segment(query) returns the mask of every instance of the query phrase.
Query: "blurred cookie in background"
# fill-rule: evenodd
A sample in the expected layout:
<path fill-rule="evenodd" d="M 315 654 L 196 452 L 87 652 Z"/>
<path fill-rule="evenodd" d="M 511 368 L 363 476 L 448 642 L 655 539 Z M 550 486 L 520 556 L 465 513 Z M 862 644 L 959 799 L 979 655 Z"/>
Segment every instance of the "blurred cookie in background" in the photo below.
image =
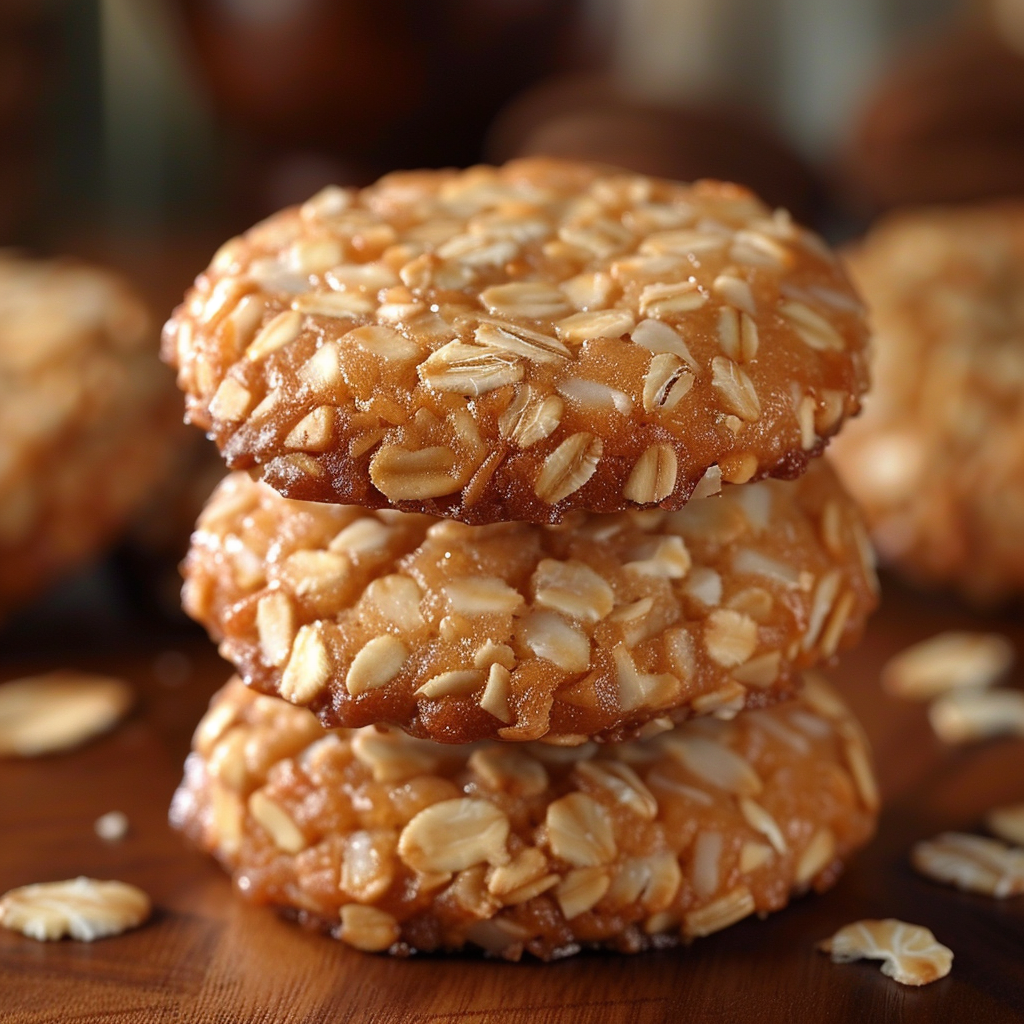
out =
<path fill-rule="evenodd" d="M 820 210 L 822 188 L 813 170 L 756 111 L 719 103 L 672 105 L 643 102 L 630 97 L 608 77 L 574 76 L 550 79 L 519 96 L 500 113 L 488 134 L 486 158 L 496 164 L 515 157 L 540 155 L 585 160 L 623 167 L 641 173 L 683 181 L 713 178 L 738 182 L 758 193 L 769 205 L 786 207 L 799 220 L 814 222 Z"/>
<path fill-rule="evenodd" d="M 902 206 L 990 199 L 1024 195 L 1024 2 L 1020 0 L 986 0 L 952 21 L 944 31 L 896 54 L 863 105 L 841 157 L 840 170 L 849 200 L 863 212 Z"/>
<path fill-rule="evenodd" d="M 69 260 L 39 261 L 0 251 L 0 611 L 10 610 L 43 590 L 50 581 L 101 552 L 136 511 L 168 469 L 179 436 L 173 386 L 156 359 L 156 328 L 144 304 L 125 282 L 111 272 Z"/>
<path fill-rule="evenodd" d="M 850 424 L 828 450 L 847 486 L 864 507 L 880 556 L 917 582 L 955 587 L 975 603 L 990 604 L 1024 592 L 1024 203 L 1003 203 L 984 206 L 902 212 L 885 219 L 848 255 L 849 268 L 871 310 L 875 328 L 873 382 L 862 416 Z"/>

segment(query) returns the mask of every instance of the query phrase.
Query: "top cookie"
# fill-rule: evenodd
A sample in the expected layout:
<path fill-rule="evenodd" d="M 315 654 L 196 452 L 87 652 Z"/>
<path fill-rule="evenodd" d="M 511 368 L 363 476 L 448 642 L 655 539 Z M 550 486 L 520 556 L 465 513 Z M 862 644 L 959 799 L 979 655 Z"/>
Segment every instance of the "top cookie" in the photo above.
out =
<path fill-rule="evenodd" d="M 531 158 L 493 167 L 392 174 L 362 191 L 328 188 L 298 208 L 285 210 L 223 246 L 165 328 L 164 355 L 178 370 L 190 420 L 212 433 L 231 467 L 254 468 L 285 497 L 427 512 L 473 523 L 513 520 L 557 523 L 569 511 L 610 512 L 656 504 L 672 510 L 728 481 L 797 476 L 858 406 L 867 384 L 865 324 L 862 307 L 836 258 L 819 239 L 738 186 L 714 182 L 686 185 L 570 162 Z"/>

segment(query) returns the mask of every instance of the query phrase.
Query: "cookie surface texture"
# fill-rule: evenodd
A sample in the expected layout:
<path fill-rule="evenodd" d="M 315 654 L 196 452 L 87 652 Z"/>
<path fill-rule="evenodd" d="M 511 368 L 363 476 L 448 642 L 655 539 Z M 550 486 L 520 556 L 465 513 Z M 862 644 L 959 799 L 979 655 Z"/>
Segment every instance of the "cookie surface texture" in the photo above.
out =
<path fill-rule="evenodd" d="M 398 953 L 475 947 L 514 960 L 526 952 L 545 959 L 563 957 L 591 945 L 631 952 L 710 934 L 748 916 L 779 909 L 793 893 L 830 887 L 848 857 L 872 832 L 878 803 L 868 753 L 859 727 L 823 680 L 813 678 L 804 696 L 768 710 L 744 712 L 731 722 L 699 720 L 644 741 L 566 748 L 540 744 L 441 745 L 371 728 L 325 733 L 310 713 L 230 682 L 199 726 L 171 820 L 223 863 L 247 898 L 285 908 L 360 949 Z"/>
<path fill-rule="evenodd" d="M 952 586 L 980 604 L 996 603 L 1024 590 L 1024 544 L 1019 527 L 1024 508 L 1024 290 L 1024 205 L 1008 203 L 962 210 L 922 210 L 889 217 L 849 254 L 850 269 L 870 303 L 875 330 L 874 385 L 863 416 L 851 423 L 830 453 L 848 487 L 864 508 L 880 555 L 917 582 Z"/>
<path fill-rule="evenodd" d="M 641 507 L 676 508 L 726 482 L 797 476 L 858 405 L 867 384 L 863 310 L 835 256 L 815 237 L 738 186 L 714 182 L 686 185 L 570 162 L 532 158 L 493 168 L 392 174 L 362 191 L 327 189 L 301 207 L 285 210 L 223 246 L 164 329 L 164 357 L 177 367 L 191 422 L 212 433 L 232 469 L 252 469 L 286 497 L 430 513 L 477 524 L 513 520 L 554 523 L 573 510 L 612 512 Z"/>
<path fill-rule="evenodd" d="M 604 516 L 577 513 L 557 526 L 515 523 L 474 526 L 417 514 L 290 501 L 240 472 L 225 479 L 200 518 L 185 568 L 184 606 L 210 631 L 247 683 L 313 709 L 327 727 L 395 724 L 418 736 L 440 741 L 620 738 L 659 718 L 680 720 L 694 714 L 731 715 L 746 705 L 764 705 L 791 691 L 793 672 L 829 658 L 856 641 L 877 597 L 866 533 L 857 511 L 826 464 L 818 459 L 800 479 L 725 487 L 723 494 L 693 501 L 677 512 L 649 510 Z"/>

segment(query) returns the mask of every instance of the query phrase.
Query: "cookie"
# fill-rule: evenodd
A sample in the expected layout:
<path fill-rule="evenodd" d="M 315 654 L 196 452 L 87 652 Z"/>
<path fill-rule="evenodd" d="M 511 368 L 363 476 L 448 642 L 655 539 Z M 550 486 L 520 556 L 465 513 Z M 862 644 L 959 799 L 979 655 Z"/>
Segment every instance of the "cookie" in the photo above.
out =
<path fill-rule="evenodd" d="M 155 357 L 156 333 L 143 303 L 120 278 L 107 271 L 68 261 L 37 261 L 0 253 L 0 610 L 16 605 L 66 570 L 98 553 L 132 515 L 168 467 L 175 443 L 174 389 Z"/>
<path fill-rule="evenodd" d="M 874 387 L 862 417 L 849 425 L 831 453 L 846 484 L 865 509 L 880 556 L 918 583 L 952 586 L 979 604 L 992 604 L 1024 590 L 1024 539 L 1019 528 L 1024 510 L 1024 204 L 1010 203 L 965 209 L 929 209 L 895 215 L 881 222 L 849 255 L 851 271 L 870 302 L 876 332 Z"/>
<path fill-rule="evenodd" d="M 517 523 L 472 526 L 419 514 L 292 501 L 241 473 L 226 478 L 200 518 L 185 565 L 184 607 L 221 642 L 221 652 L 250 684 L 312 708 L 326 727 L 392 723 L 418 736 L 448 743 L 490 738 L 578 743 L 589 737 L 618 738 L 644 727 L 663 728 L 692 714 L 732 714 L 746 705 L 765 705 L 791 689 L 793 673 L 855 643 L 877 596 L 867 537 L 857 511 L 826 464 L 818 459 L 800 479 L 733 486 L 672 513 L 657 509 L 608 515 L 575 514 L 557 526 Z"/>
<path fill-rule="evenodd" d="M 838 261 L 819 239 L 738 186 L 706 181 L 689 186 L 593 166 L 540 158 L 466 170 L 396 173 L 361 191 L 328 188 L 300 207 L 285 210 L 223 246 L 164 329 L 164 357 L 176 367 L 191 421 L 213 435 L 231 468 L 251 469 L 288 498 L 425 512 L 476 524 L 515 520 L 555 524 L 571 511 L 614 512 L 640 507 L 678 508 L 716 483 L 797 476 L 858 406 L 867 382 L 864 312 Z"/>
<path fill-rule="evenodd" d="M 535 744 L 442 745 L 372 728 L 325 732 L 310 713 L 229 682 L 198 728 L 182 785 L 172 803 L 172 822 L 221 861 L 246 899 L 281 908 L 359 949 L 397 954 L 471 947 L 515 961 L 525 952 L 549 960 L 599 945 L 630 953 L 711 934 L 754 913 L 762 915 L 786 905 L 792 894 L 831 887 L 851 854 L 873 831 L 878 802 L 867 746 L 860 727 L 825 682 L 813 676 L 798 699 L 766 710 L 746 711 L 729 723 L 702 718 L 643 741 L 564 748 Z"/>

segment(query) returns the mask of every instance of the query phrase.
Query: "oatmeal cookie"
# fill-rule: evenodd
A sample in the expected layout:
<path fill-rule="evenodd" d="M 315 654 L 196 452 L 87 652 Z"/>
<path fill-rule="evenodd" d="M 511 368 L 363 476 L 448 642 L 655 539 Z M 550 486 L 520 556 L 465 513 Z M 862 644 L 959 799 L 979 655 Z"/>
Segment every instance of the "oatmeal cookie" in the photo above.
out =
<path fill-rule="evenodd" d="M 708 181 L 686 185 L 595 166 L 537 158 L 494 167 L 392 174 L 364 190 L 326 189 L 301 207 L 285 210 L 223 246 L 164 329 L 164 356 L 176 367 L 191 421 L 212 434 L 231 468 L 251 469 L 288 498 L 423 512 L 478 524 L 512 520 L 555 524 L 571 511 L 610 512 L 657 506 L 673 510 L 727 482 L 797 476 L 858 406 L 867 382 L 863 309 L 835 255 L 816 237 L 738 186 Z"/>
<path fill-rule="evenodd" d="M 862 417 L 848 426 L 830 453 L 846 485 L 863 506 L 881 557 L 915 580 L 924 584 L 953 586 L 979 604 L 992 604 L 1024 591 L 1024 296 L 1024 203 L 1006 203 L 974 208 L 921 210 L 894 215 L 881 223 L 850 254 L 850 270 L 870 302 L 876 335 L 873 388 Z"/>
<path fill-rule="evenodd" d="M 525 952 L 550 960 L 598 945 L 629 953 L 708 935 L 750 915 L 779 910 L 793 894 L 831 887 L 850 856 L 872 833 L 879 803 L 862 729 L 823 680 L 811 676 L 799 698 L 766 710 L 745 711 L 729 722 L 696 719 L 647 740 L 575 747 L 485 742 L 456 748 L 373 728 L 325 732 L 310 712 L 230 682 L 200 724 L 171 813 L 173 823 L 221 861 L 247 899 L 281 908 L 358 949 L 398 954 L 472 947 L 515 961 Z"/>
<path fill-rule="evenodd" d="M 156 331 L 141 300 L 114 273 L 71 261 L 38 261 L 0 252 L 0 610 L 16 605 L 63 572 L 97 554 L 133 514 L 168 469 L 176 442 L 173 386 L 155 356 Z"/>
<path fill-rule="evenodd" d="M 825 462 L 818 459 L 800 479 L 733 486 L 672 513 L 657 509 L 608 515 L 576 513 L 557 526 L 517 523 L 473 526 L 420 514 L 292 501 L 241 473 L 226 478 L 200 518 L 185 566 L 184 607 L 221 642 L 221 652 L 252 686 L 312 708 L 327 727 L 393 723 L 416 735 L 440 741 L 620 738 L 656 719 L 680 720 L 694 714 L 731 715 L 744 706 L 768 704 L 791 689 L 794 671 L 828 659 L 857 640 L 877 597 L 869 543 L 858 512 Z"/>

